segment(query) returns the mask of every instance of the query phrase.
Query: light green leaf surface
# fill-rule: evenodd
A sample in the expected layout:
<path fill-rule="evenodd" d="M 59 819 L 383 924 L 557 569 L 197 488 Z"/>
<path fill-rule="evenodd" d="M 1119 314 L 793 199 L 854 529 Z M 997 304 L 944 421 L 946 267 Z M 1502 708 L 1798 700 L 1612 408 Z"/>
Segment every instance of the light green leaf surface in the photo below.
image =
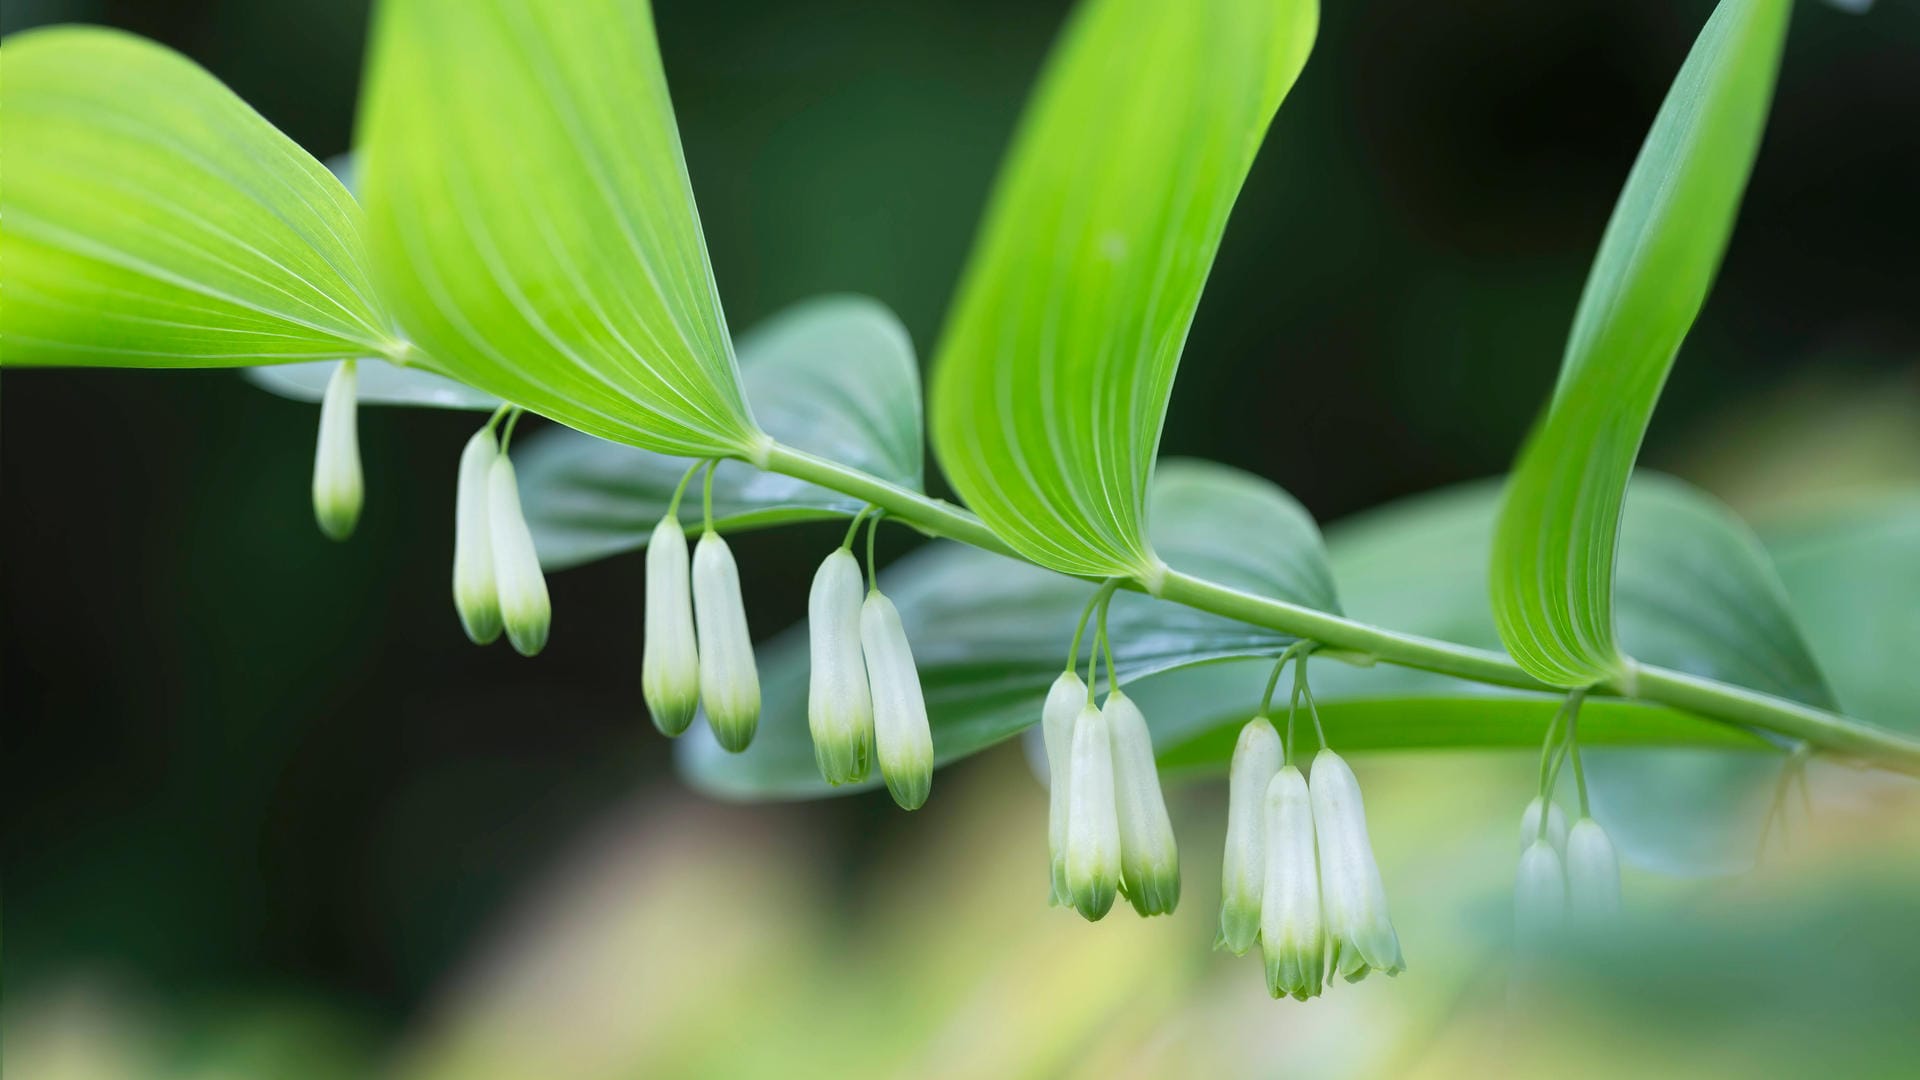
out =
<path fill-rule="evenodd" d="M 369 282 L 359 209 L 328 171 L 199 66 L 160 46 L 113 30 L 63 27 L 14 35 L 1 46 L 0 113 L 5 123 L 4 160 L 0 160 L 0 358 L 5 364 L 146 367 L 218 367 L 394 353 L 404 348 Z"/>
<path fill-rule="evenodd" d="M 1165 3 L 1160 0 L 1092 0 L 1082 5 L 1057 45 L 1001 175 L 941 346 L 934 374 L 933 437 L 942 467 L 963 499 L 1017 551 L 1043 565 L 1077 575 L 1154 577 L 1158 563 L 1146 536 L 1146 496 L 1167 403 L 1185 338 L 1234 200 L 1278 104 L 1301 69 L 1314 38 L 1318 7 L 1310 0 L 1221 0 L 1211 3 Z"/>
<path fill-rule="evenodd" d="M 356 401 L 361 405 L 428 407 L 489 412 L 501 406 L 499 399 L 447 377 L 414 366 L 404 367 L 376 360 L 363 360 L 357 367 Z M 248 368 L 241 372 L 249 381 L 272 394 L 300 401 L 319 403 L 339 361 L 317 361 Z"/>
<path fill-rule="evenodd" d="M 738 350 L 746 392 L 767 432 L 786 443 L 917 492 L 923 485 L 923 435 L 918 367 L 908 334 L 885 306 L 864 297 L 840 296 L 808 301 L 787 309 L 740 338 Z M 518 440 L 514 449 L 527 518 L 546 569 L 564 568 L 643 546 L 692 459 L 656 454 L 562 428 Z M 857 513 L 864 503 L 835 491 L 730 460 L 719 465 L 714 484 L 715 525 L 723 531 Z M 699 513 L 697 489 L 680 514 L 689 522 Z"/>
<path fill-rule="evenodd" d="M 973 548 L 939 541 L 916 552 L 882 573 L 883 588 L 901 612 L 925 688 L 938 762 L 952 761 L 1008 737 L 1036 721 L 1047 687 L 1061 671 L 1076 623 L 1095 586 Z M 1174 566 L 1255 592 L 1333 611 L 1339 611 L 1316 527 L 1295 501 L 1267 481 L 1217 464 L 1175 459 L 1162 466 L 1153 488 L 1154 542 Z M 726 754 L 702 723 L 681 740 L 679 763 L 691 782 L 714 794 L 737 798 L 807 796 L 830 792 L 816 770 L 806 719 L 808 657 L 805 627 L 800 625 L 761 649 L 763 712 L 759 735 L 743 755 Z M 1117 665 L 1130 693 L 1161 671 L 1233 657 L 1275 657 L 1292 638 L 1131 592 L 1115 595 L 1109 619 Z"/>
<path fill-rule="evenodd" d="M 1615 560 L 1622 500 L 1646 428 L 1678 349 L 1706 296 L 1725 249 L 1762 133 L 1786 30 L 1790 0 L 1723 0 L 1697 39 L 1654 122 L 1610 220 L 1578 308 L 1556 388 L 1543 420 L 1523 448 L 1509 485 L 1493 549 L 1492 597 L 1501 639 L 1516 661 L 1534 677 L 1553 685 L 1575 688 L 1626 674 L 1616 634 Z"/>
<path fill-rule="evenodd" d="M 379 8 L 357 164 L 377 269 L 408 331 L 459 380 L 591 434 L 664 453 L 710 456 L 759 453 L 764 442 L 748 411 L 704 245 L 647 4 L 631 0 L 393 0 Z"/>

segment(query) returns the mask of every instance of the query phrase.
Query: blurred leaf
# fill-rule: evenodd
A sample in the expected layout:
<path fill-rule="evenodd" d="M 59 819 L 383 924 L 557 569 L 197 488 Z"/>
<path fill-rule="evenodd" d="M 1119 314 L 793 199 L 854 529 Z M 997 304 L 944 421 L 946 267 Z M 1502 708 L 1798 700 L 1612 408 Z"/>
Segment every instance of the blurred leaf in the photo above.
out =
<path fill-rule="evenodd" d="M 0 187 L 0 291 L 4 291 L 4 362 L 9 365 L 212 367 L 385 354 L 404 348 L 368 281 L 359 208 L 325 169 L 200 67 L 161 46 L 115 31 L 67 26 L 8 37 L 0 103 L 6 126 L 4 185 Z"/>
<path fill-rule="evenodd" d="M 1762 133 L 1786 30 L 1790 0 L 1723 0 L 1698 38 L 1666 98 L 1620 196 L 1581 299 L 1552 402 L 1521 454 L 1510 481 L 1493 549 L 1492 597 L 1501 639 L 1523 669 L 1552 686 L 1586 686 L 1626 672 L 1616 635 L 1614 571 L 1622 502 L 1641 440 L 1678 349 L 1697 314 L 1721 260 Z"/>
<path fill-rule="evenodd" d="M 918 369 L 910 339 L 893 314 L 875 300 L 847 296 L 816 299 L 791 307 L 741 337 L 738 345 L 743 383 L 766 430 L 779 440 L 917 492 L 923 484 L 923 440 Z M 526 438 L 515 446 L 525 511 L 544 565 L 555 570 L 642 547 L 693 459 L 665 456 L 558 428 Z M 865 503 L 840 493 L 732 460 L 719 465 L 714 482 L 715 525 L 725 531 L 857 513 Z"/>
<path fill-rule="evenodd" d="M 500 400 L 454 380 L 429 371 L 377 361 L 369 361 L 358 364 L 356 399 L 359 405 L 417 406 L 480 411 L 492 411 L 500 406 Z M 271 393 L 298 401 L 319 402 L 339 361 L 320 361 L 247 368 L 242 373 L 250 382 Z"/>
<path fill-rule="evenodd" d="M 591 434 L 665 453 L 707 456 L 755 453 L 764 441 L 748 412 L 700 229 L 648 8 L 637 0 L 398 0 L 380 6 L 356 165 L 371 223 L 373 255 L 405 325 L 458 379 Z"/>
<path fill-rule="evenodd" d="M 938 761 L 952 761 L 1008 737 L 1035 721 L 1046 689 L 1062 669 L 1076 623 L 1095 585 L 972 548 L 941 542 L 919 550 L 883 572 L 884 586 L 906 626 L 925 689 Z M 1265 480 L 1213 463 L 1175 459 L 1163 465 L 1152 489 L 1156 545 L 1175 566 L 1256 592 L 1330 610 L 1339 610 L 1313 521 L 1289 495 Z M 726 754 L 702 724 L 681 741 L 679 763 L 692 783 L 715 794 L 744 798 L 824 794 L 829 791 L 816 770 L 806 719 L 808 663 L 806 628 L 800 625 L 761 650 L 763 715 L 759 734 L 745 754 Z M 1292 638 L 1138 594 L 1120 593 L 1114 598 L 1108 622 L 1123 683 L 1171 669 L 1226 658 L 1277 655 Z"/>
<path fill-rule="evenodd" d="M 1017 551 L 1046 567 L 1082 575 L 1155 577 L 1158 563 L 1145 534 L 1147 491 L 1180 352 L 1234 200 L 1268 123 L 1305 61 L 1318 21 L 1312 0 L 1228 0 L 1200 5 L 1138 0 L 1090 0 L 1077 11 L 1048 65 L 997 185 L 940 350 L 935 372 L 934 441 L 945 471 L 964 500 Z"/>

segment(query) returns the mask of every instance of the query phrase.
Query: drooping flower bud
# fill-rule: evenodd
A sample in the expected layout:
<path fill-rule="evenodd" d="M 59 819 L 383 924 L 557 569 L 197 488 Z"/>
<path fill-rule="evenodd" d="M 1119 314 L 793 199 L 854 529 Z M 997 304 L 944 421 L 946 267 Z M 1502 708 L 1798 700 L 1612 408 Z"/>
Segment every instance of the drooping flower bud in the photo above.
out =
<path fill-rule="evenodd" d="M 1313 760 L 1310 781 L 1320 871 L 1322 904 L 1330 945 L 1330 964 L 1336 972 L 1350 982 L 1359 981 L 1374 969 L 1395 976 L 1405 967 L 1397 935 L 1388 915 L 1384 886 L 1370 845 L 1358 780 L 1340 755 L 1323 748 Z"/>
<path fill-rule="evenodd" d="M 809 596 L 808 620 L 810 659 L 808 719 L 817 766 L 829 784 L 838 785 L 864 780 L 869 772 L 874 743 L 874 711 L 861 641 L 862 575 L 857 559 L 843 547 L 830 554 L 815 573 Z"/>
<path fill-rule="evenodd" d="M 1107 717 L 1089 700 L 1074 719 L 1069 774 L 1065 870 L 1068 901 L 1088 920 L 1099 920 L 1111 909 L 1120 878 L 1120 839 L 1113 784 L 1113 762 Z"/>
<path fill-rule="evenodd" d="M 1583 818 L 1574 825 L 1567 838 L 1565 871 L 1569 912 L 1575 919 L 1584 921 L 1603 920 L 1617 914 L 1621 905 L 1621 888 L 1619 864 L 1615 849 L 1603 828 L 1591 818 Z"/>
<path fill-rule="evenodd" d="M 468 442 L 461 455 L 457 478 L 453 594 L 457 611 L 470 641 L 482 645 L 491 644 L 501 633 L 502 623 L 490 532 L 491 526 L 488 510 L 488 490 L 492 467 L 499 453 L 491 427 L 482 427 Z"/>
<path fill-rule="evenodd" d="M 713 734 L 726 751 L 737 753 L 746 749 L 756 732 L 760 708 L 760 691 L 756 662 L 744 608 L 736 563 L 726 542 L 716 533 L 707 531 L 696 544 L 692 569 L 692 589 L 696 624 L 700 696 Z"/>
<path fill-rule="evenodd" d="M 1268 790 L 1281 765 L 1283 753 L 1278 734 L 1266 716 L 1257 716 L 1242 727 L 1233 755 L 1230 772 L 1228 813 L 1222 875 L 1222 903 L 1220 919 L 1220 944 L 1236 955 L 1243 955 L 1261 934 L 1263 886 L 1268 872 L 1267 808 Z M 1317 881 L 1313 889 L 1316 922 L 1319 918 Z M 1311 812 L 1305 818 L 1311 842 Z M 1304 798 L 1307 789 L 1302 779 L 1301 793 Z"/>
<path fill-rule="evenodd" d="M 1260 936 L 1269 990 L 1275 999 L 1288 994 L 1302 1001 L 1321 994 L 1327 959 L 1327 945 L 1316 856 L 1316 829 L 1309 783 L 1296 767 L 1287 764 L 1275 773 L 1261 801 L 1266 841 L 1260 916 Z"/>
<path fill-rule="evenodd" d="M 486 505 L 500 614 L 508 637 L 515 650 L 530 658 L 540 652 L 548 640 L 551 616 L 549 596 L 535 547 L 520 506 L 515 470 L 508 455 L 498 455 L 489 468 Z"/>
<path fill-rule="evenodd" d="M 1043 707 L 1042 730 L 1048 768 L 1049 798 L 1049 842 L 1051 905 L 1070 904 L 1066 878 L 1067 821 L 1074 722 L 1080 711 L 1090 703 L 1090 692 L 1076 671 L 1069 670 L 1062 674 L 1051 687 Z"/>
<path fill-rule="evenodd" d="M 1561 859 L 1548 842 L 1536 840 L 1522 853 L 1517 874 L 1514 901 L 1516 944 L 1523 952 L 1532 952 L 1548 941 L 1564 922 L 1566 913 L 1566 888 Z"/>
<path fill-rule="evenodd" d="M 1565 814 L 1558 805 L 1536 796 L 1527 806 L 1523 813 L 1520 828 L 1520 847 L 1523 852 L 1540 838 L 1541 816 L 1544 808 L 1546 816 L 1546 838 L 1557 851 L 1564 851 L 1566 847 L 1568 830 Z"/>
<path fill-rule="evenodd" d="M 699 705 L 700 687 L 699 655 L 694 628 L 689 557 L 685 534 L 676 516 L 670 514 L 657 523 L 650 536 L 646 554 L 645 611 L 642 682 L 643 696 L 655 727 L 668 737 L 677 737 L 689 727 Z"/>
<path fill-rule="evenodd" d="M 1140 916 L 1170 914 L 1178 904 L 1181 886 L 1177 846 L 1158 776 L 1150 730 L 1139 707 L 1119 689 L 1110 691 L 1102 712 L 1107 716 L 1114 769 L 1115 806 L 1119 828 L 1122 890 Z"/>
<path fill-rule="evenodd" d="M 363 504 L 363 479 L 357 439 L 357 362 L 351 359 L 341 362 L 333 372 L 322 397 L 311 492 L 316 520 L 324 535 L 336 541 L 348 539 L 354 530 Z"/>
<path fill-rule="evenodd" d="M 884 781 L 897 804 L 908 811 L 920 808 L 929 796 L 933 766 L 933 746 L 920 680 L 905 632 L 894 604 L 876 589 L 868 592 L 860 608 L 860 639 L 871 691 L 874 726 L 875 753 Z"/>

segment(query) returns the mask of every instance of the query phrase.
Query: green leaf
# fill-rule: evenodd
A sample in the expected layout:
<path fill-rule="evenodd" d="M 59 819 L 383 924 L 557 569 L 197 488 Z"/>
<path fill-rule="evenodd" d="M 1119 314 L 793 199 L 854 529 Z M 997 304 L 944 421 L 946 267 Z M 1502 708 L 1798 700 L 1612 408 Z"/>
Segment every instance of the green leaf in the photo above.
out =
<path fill-rule="evenodd" d="M 0 291 L 6 296 L 1 334 L 4 364 L 146 367 L 212 367 L 401 353 L 405 349 L 369 282 L 359 209 L 328 171 L 201 68 L 163 47 L 116 31 L 66 26 L 16 35 L 5 40 L 0 112 L 5 118 L 4 185 L 0 185 Z"/>
<path fill-rule="evenodd" d="M 908 333 L 885 306 L 864 297 L 840 296 L 808 301 L 787 309 L 740 338 L 738 348 L 745 390 L 767 432 L 784 442 L 917 492 L 923 487 L 923 436 L 918 366 Z M 692 460 L 657 454 L 558 428 L 515 443 L 525 513 L 546 569 L 559 569 L 642 547 Z M 865 505 L 858 499 L 779 474 L 762 472 L 745 463 L 729 461 L 718 466 L 714 484 L 715 527 L 727 531 L 856 513 Z"/>
<path fill-rule="evenodd" d="M 453 375 L 466 383 L 594 435 L 664 453 L 759 456 L 766 441 L 749 414 L 696 212 L 648 7 L 623 0 L 394 0 L 379 9 L 356 166 L 370 220 L 373 257 L 404 325 Z"/>
<path fill-rule="evenodd" d="M 1166 3 L 1161 0 L 1088 0 L 1074 17 L 1050 62 L 1003 170 L 941 346 L 934 373 L 933 438 L 941 463 L 959 495 L 1013 548 L 1042 565 L 1074 574 L 1158 579 L 1160 563 L 1147 538 L 1146 497 L 1167 403 L 1183 345 L 1229 214 L 1268 123 L 1305 62 L 1318 21 L 1312 0 L 1223 0 L 1211 3 Z"/>
<path fill-rule="evenodd" d="M 416 367 L 364 360 L 357 367 L 356 402 L 361 405 L 409 406 L 481 411 L 492 411 L 502 405 L 499 399 L 447 377 Z M 300 401 L 319 403 L 339 361 L 317 361 L 247 368 L 242 373 L 249 381 L 272 394 Z"/>
<path fill-rule="evenodd" d="M 1787 23 L 1789 0 L 1723 0 L 1698 38 L 1656 118 L 1618 201 L 1581 299 L 1553 398 L 1520 456 L 1510 481 L 1493 548 L 1492 596 L 1501 639 L 1516 661 L 1535 678 L 1556 686 L 1583 686 L 1631 674 L 1616 638 L 1614 568 L 1622 501 L 1644 433 L 1679 346 L 1702 305 L 1723 254 L 1763 130 Z"/>

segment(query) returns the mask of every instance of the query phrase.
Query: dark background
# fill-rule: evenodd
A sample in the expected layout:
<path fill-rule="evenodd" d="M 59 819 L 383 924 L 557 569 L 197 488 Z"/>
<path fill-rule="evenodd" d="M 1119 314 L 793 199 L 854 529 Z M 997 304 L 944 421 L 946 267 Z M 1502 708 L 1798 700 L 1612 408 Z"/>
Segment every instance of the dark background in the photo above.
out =
<path fill-rule="evenodd" d="M 368 505 L 353 543 L 331 545 L 313 527 L 307 493 L 315 410 L 261 394 L 230 373 L 8 372 L 0 404 L 4 497 L 4 775 L 8 991 L 89 962 L 107 964 L 183 996 L 299 984 L 389 1030 L 404 1022 L 498 906 L 578 825 L 637 788 L 678 784 L 638 700 L 640 559 L 631 556 L 555 576 L 553 644 L 534 662 L 466 644 L 447 598 L 454 464 L 472 418 L 432 412 L 362 411 Z M 1583 276 L 1641 137 L 1710 4 L 1696 0 L 1368 0 L 1326 5 L 1318 46 L 1248 181 L 1194 327 L 1163 447 L 1256 469 L 1293 491 L 1323 522 L 1406 493 L 1503 470 L 1552 379 Z M 1030 2 L 658 2 L 660 37 L 718 280 L 736 330 L 817 292 L 862 291 L 892 305 L 928 354 L 999 157 L 1063 7 Z M 1914 383 L 1920 7 L 1890 2 L 1863 18 L 1804 2 L 1796 12 L 1770 128 L 1724 271 L 1668 390 L 1645 457 L 1656 466 L 1685 458 L 1691 429 L 1818 374 Z M 348 149 L 367 17 L 363 3 L 222 1 L 12 2 L 5 31 L 72 19 L 117 23 L 185 51 L 322 159 Z M 796 621 L 826 529 L 737 540 L 759 634 Z M 850 874 L 899 819 L 880 796 L 762 812 L 806 819 Z"/>

